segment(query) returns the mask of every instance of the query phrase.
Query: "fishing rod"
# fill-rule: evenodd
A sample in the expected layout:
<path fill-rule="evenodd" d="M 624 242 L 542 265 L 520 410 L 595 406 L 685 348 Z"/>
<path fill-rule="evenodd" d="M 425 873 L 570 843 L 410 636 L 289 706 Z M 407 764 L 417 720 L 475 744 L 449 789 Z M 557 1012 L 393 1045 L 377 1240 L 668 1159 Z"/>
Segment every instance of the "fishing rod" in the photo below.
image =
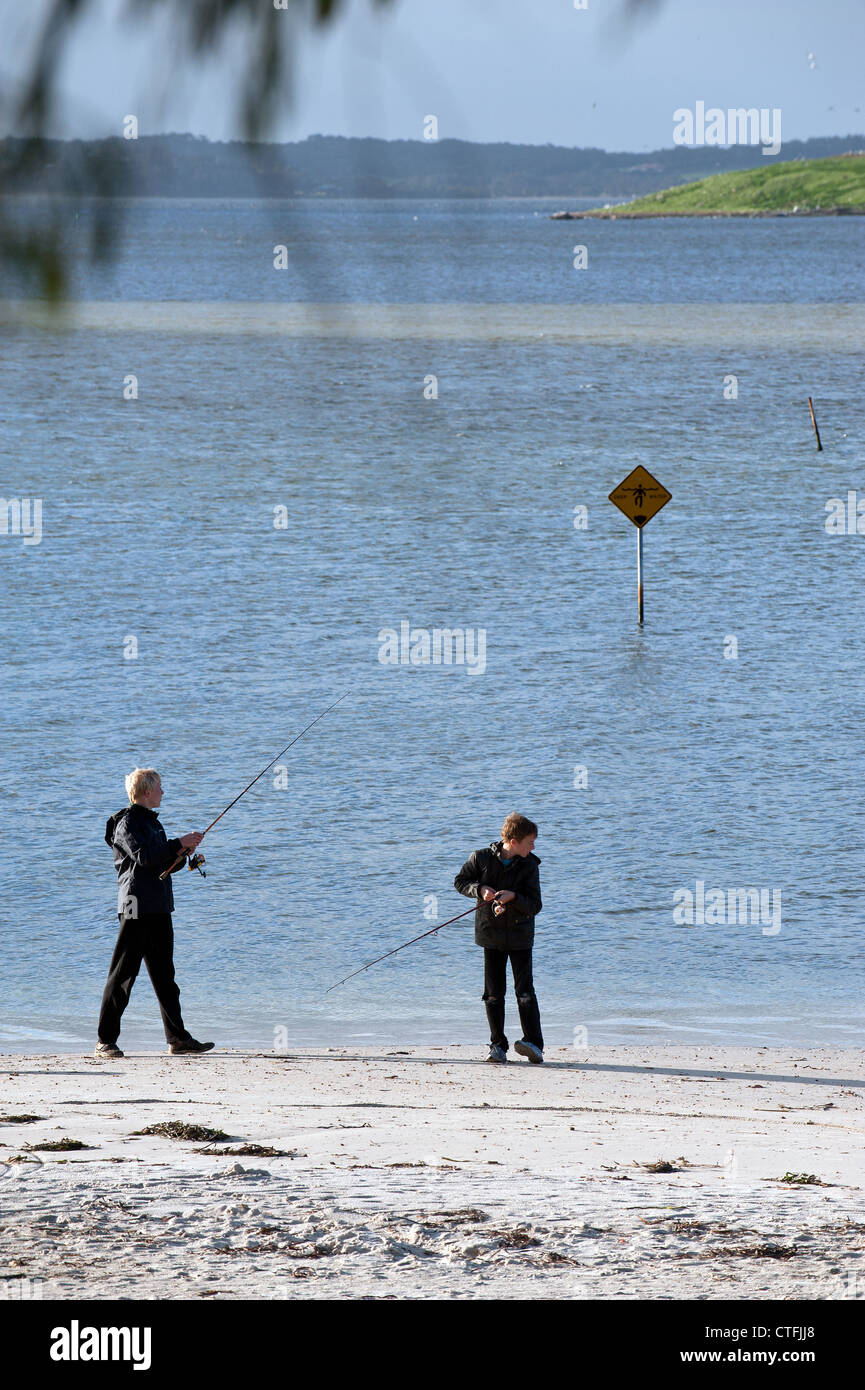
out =
<path fill-rule="evenodd" d="M 367 969 L 417 941 L 437 932 L 447 926 L 476 910 L 476 906 L 472 906 L 462 913 L 406 942 L 372 961 L 340 980 L 326 990 L 325 994 L 336 988 Z M 494 902 L 499 902 L 499 895 L 495 894 Z"/>
<path fill-rule="evenodd" d="M 348 690 L 314 719 L 279 752 L 275 756 L 205 829 L 202 833 L 202 839 L 275 763 L 285 753 L 298 741 L 320 720 L 352 692 Z M 165 880 L 187 857 L 190 851 L 182 850 L 172 865 L 159 875 L 160 880 Z M 200 865 L 205 862 L 203 855 L 191 854 L 189 861 L 190 870 L 197 868 L 202 876 L 206 876 Z"/>

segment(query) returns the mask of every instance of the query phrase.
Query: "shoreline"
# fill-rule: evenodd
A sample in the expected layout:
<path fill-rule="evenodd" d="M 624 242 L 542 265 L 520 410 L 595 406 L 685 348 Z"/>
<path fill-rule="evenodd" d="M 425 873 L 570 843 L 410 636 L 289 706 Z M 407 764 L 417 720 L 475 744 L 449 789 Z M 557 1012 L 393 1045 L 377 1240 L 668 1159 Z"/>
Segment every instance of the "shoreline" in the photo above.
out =
<path fill-rule="evenodd" d="M 40 1116 L 0 1122 L 0 1177 L 5 1200 L 0 1245 L 4 1284 L 27 1281 L 46 1299 L 369 1298 L 450 1299 L 865 1299 L 865 1211 L 861 1156 L 865 1122 L 865 1049 L 647 1046 L 548 1049 L 545 1065 L 488 1066 L 481 1047 L 312 1048 L 273 1053 L 235 1049 L 177 1058 L 140 1052 L 111 1063 L 76 1056 L 3 1055 L 1 1117 Z M 214 1143 L 135 1133 L 170 1120 L 217 1130 L 227 1136 Z M 65 1151 L 33 1147 L 65 1140 L 89 1146 Z"/>
<path fill-rule="evenodd" d="M 337 1048 L 347 1055 L 432 1051 L 453 1047 L 482 1061 L 486 1051 L 484 1025 L 462 1027 L 460 1019 L 449 1026 L 426 1030 L 395 1025 L 392 1030 L 350 1032 L 328 1024 L 316 1029 L 303 1027 L 274 1042 L 275 1028 L 260 1034 L 235 1028 L 198 1028 L 198 1035 L 216 1038 L 215 1056 L 237 1053 L 276 1058 L 289 1054 L 319 1054 Z M 596 1051 L 614 1055 L 618 1050 L 679 1051 L 798 1051 L 816 1058 L 825 1052 L 854 1054 L 865 1050 L 865 1040 L 861 1027 L 846 1037 L 841 1030 L 822 1040 L 812 1034 L 792 1035 L 779 1023 L 776 1033 L 752 1031 L 742 1027 L 724 1033 L 690 1027 L 665 1031 L 661 1026 L 620 1034 L 591 1025 L 592 1045 L 575 1049 L 565 1029 L 548 1026 L 546 1040 L 547 1051 L 573 1058 Z M 45 1039 L 28 1036 L 0 1043 L 0 1077 L 7 1062 L 14 1063 L 22 1058 L 71 1062 L 76 1059 L 94 1062 L 95 1028 L 80 1036 Z M 167 1058 L 170 1050 L 156 1028 L 136 1030 L 126 1027 L 118 1042 L 127 1060 Z"/>
<path fill-rule="evenodd" d="M 812 209 L 732 210 L 685 210 L 628 212 L 625 204 L 615 209 L 588 209 L 581 211 L 562 211 L 548 215 L 550 220 L 579 220 L 583 219 L 604 220 L 646 220 L 699 218 L 788 218 L 865 216 L 865 207 L 841 207 Z"/>

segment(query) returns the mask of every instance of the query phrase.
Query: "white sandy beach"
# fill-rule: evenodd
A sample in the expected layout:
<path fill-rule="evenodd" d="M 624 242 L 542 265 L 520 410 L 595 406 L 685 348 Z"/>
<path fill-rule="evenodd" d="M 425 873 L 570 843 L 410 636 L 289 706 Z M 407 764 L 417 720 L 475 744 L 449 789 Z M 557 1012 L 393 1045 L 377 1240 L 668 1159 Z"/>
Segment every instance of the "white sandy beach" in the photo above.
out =
<path fill-rule="evenodd" d="M 38 1114 L 40 1120 L 0 1122 L 0 1295 L 22 1288 L 48 1298 L 245 1299 L 549 1299 L 865 1299 L 865 1202 L 863 1196 L 865 1053 L 860 1049 L 797 1050 L 654 1046 L 548 1050 L 546 1064 L 487 1065 L 483 1048 L 297 1049 L 285 1054 L 219 1050 L 199 1058 L 135 1053 L 113 1063 L 79 1055 L 0 1057 L 0 1117 Z M 209 1145 L 164 1137 L 133 1137 L 143 1127 L 170 1120 L 224 1130 L 231 1140 Z M 275 1147 L 294 1156 L 220 1155 L 244 1143 Z M 92 1146 L 80 1151 L 34 1151 L 30 1146 L 67 1138 Z M 814 1175 L 825 1185 L 782 1183 L 785 1173 Z M 675 1171 L 652 1173 L 642 1164 L 670 1163 Z"/>

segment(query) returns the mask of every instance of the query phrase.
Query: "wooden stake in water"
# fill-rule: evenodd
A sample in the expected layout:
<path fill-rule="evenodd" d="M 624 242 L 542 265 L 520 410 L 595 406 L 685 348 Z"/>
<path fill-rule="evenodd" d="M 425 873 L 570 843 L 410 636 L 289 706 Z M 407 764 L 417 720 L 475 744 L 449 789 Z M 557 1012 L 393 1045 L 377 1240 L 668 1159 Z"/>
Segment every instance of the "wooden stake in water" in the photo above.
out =
<path fill-rule="evenodd" d="M 816 420 L 811 397 L 808 397 L 808 402 L 812 423 L 816 437 L 818 451 L 822 451 L 822 445 L 818 426 Z"/>
<path fill-rule="evenodd" d="M 637 528 L 637 580 L 638 602 L 638 619 L 639 625 L 643 626 L 643 592 L 642 569 L 642 527 Z"/>

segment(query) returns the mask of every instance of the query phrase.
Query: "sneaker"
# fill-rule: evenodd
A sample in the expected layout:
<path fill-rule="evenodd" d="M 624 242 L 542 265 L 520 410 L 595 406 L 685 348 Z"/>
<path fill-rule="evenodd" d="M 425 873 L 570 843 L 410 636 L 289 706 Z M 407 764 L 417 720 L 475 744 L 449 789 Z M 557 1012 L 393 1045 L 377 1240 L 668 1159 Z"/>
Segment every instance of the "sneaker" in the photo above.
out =
<path fill-rule="evenodd" d="M 544 1059 L 542 1049 L 524 1039 L 522 1039 L 514 1044 L 515 1051 L 528 1058 L 529 1061 L 536 1064 L 543 1063 Z"/>
<path fill-rule="evenodd" d="M 94 1051 L 95 1058 L 108 1058 L 112 1059 L 121 1058 L 125 1055 L 116 1045 L 98 1042 Z"/>
<path fill-rule="evenodd" d="M 500 1046 L 495 1044 L 491 1044 L 487 1061 L 493 1063 L 505 1063 L 508 1061 L 506 1051 Z"/>
<path fill-rule="evenodd" d="M 170 1044 L 169 1050 L 171 1055 L 189 1054 L 202 1053 L 210 1050 L 216 1045 L 212 1042 L 199 1042 L 192 1037 L 183 1041 Z"/>

